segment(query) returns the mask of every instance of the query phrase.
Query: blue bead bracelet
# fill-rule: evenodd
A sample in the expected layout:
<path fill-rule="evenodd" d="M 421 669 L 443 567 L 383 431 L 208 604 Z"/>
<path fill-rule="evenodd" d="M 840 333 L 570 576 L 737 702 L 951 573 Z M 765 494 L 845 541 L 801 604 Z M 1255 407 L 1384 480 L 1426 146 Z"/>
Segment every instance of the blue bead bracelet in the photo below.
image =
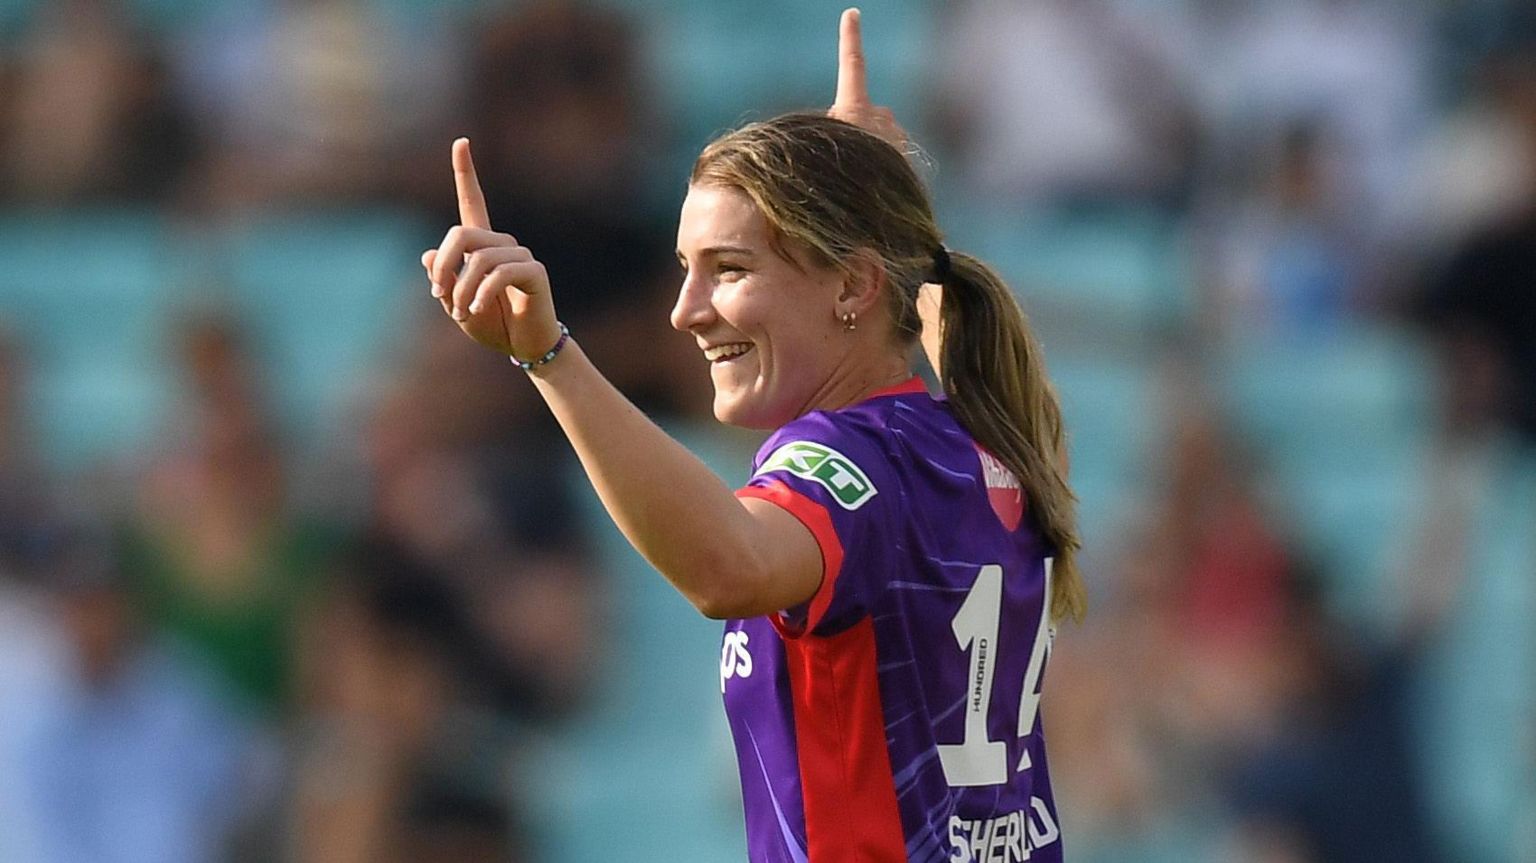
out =
<path fill-rule="evenodd" d="M 568 327 L 563 323 L 559 323 L 561 335 L 552 348 L 538 359 L 529 361 L 521 360 L 513 356 L 508 358 L 526 372 L 546 364 L 553 360 L 561 351 L 568 342 L 570 334 Z"/>

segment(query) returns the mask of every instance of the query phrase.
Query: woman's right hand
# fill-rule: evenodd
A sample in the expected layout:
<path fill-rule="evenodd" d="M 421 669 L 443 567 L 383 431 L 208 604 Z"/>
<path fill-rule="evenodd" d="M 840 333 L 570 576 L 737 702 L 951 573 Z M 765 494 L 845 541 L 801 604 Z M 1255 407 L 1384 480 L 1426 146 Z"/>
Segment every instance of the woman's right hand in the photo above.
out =
<path fill-rule="evenodd" d="M 908 137 L 906 132 L 899 124 L 890 108 L 873 104 L 868 93 L 866 68 L 860 26 L 860 11 L 854 7 L 843 11 L 840 21 L 838 74 L 835 100 L 827 115 L 859 127 L 883 139 L 903 153 L 907 153 Z"/>
<path fill-rule="evenodd" d="M 555 345 L 561 335 L 544 266 L 510 234 L 493 231 L 470 151 L 468 139 L 459 138 L 452 145 L 452 160 L 461 223 L 451 228 L 438 248 L 425 251 L 420 259 L 443 310 L 456 321 L 462 331 L 481 344 L 518 359 L 535 359 Z"/>

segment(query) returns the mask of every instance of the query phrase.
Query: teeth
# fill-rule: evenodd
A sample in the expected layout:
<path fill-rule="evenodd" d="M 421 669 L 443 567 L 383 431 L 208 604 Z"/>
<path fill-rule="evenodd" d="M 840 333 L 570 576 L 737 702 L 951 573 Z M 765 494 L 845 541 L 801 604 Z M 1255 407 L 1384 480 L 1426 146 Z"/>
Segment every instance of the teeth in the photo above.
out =
<path fill-rule="evenodd" d="M 710 347 L 704 351 L 706 357 L 711 363 L 719 360 L 741 355 L 751 349 L 751 345 L 746 343 L 736 343 Z"/>

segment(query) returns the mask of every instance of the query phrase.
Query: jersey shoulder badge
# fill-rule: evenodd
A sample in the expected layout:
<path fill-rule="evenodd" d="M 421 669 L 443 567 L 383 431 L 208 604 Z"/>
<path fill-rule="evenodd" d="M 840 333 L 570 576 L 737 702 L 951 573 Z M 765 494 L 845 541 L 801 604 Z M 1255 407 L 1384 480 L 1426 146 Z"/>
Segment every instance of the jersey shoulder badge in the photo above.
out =
<path fill-rule="evenodd" d="M 753 476 L 781 470 L 818 483 L 825 487 L 841 507 L 850 511 L 858 509 L 877 494 L 877 489 L 866 473 L 851 459 L 829 446 L 809 441 L 795 441 L 780 445 L 760 466 Z"/>

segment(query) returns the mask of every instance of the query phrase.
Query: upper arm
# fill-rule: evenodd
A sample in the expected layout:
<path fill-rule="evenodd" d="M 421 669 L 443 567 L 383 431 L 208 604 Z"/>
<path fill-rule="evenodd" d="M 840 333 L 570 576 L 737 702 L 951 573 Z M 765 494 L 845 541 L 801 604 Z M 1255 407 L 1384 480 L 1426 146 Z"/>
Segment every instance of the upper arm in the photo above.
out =
<path fill-rule="evenodd" d="M 823 551 L 812 528 L 789 510 L 769 499 L 741 494 L 740 499 L 754 525 L 753 538 L 754 556 L 758 563 L 758 584 L 742 598 L 742 607 L 729 609 L 730 617 L 751 617 L 770 614 L 808 602 L 819 589 L 825 574 Z"/>
<path fill-rule="evenodd" d="M 869 612 L 881 589 L 894 537 L 892 513 L 899 508 L 900 493 L 881 443 L 865 424 L 848 424 L 844 418 L 813 415 L 786 427 L 765 445 L 750 482 L 735 493 L 749 512 L 759 544 L 753 558 L 764 562 L 765 580 L 742 596 L 752 600 L 751 615 L 768 614 L 782 635 L 796 637 L 803 633 L 834 634 Z"/>

